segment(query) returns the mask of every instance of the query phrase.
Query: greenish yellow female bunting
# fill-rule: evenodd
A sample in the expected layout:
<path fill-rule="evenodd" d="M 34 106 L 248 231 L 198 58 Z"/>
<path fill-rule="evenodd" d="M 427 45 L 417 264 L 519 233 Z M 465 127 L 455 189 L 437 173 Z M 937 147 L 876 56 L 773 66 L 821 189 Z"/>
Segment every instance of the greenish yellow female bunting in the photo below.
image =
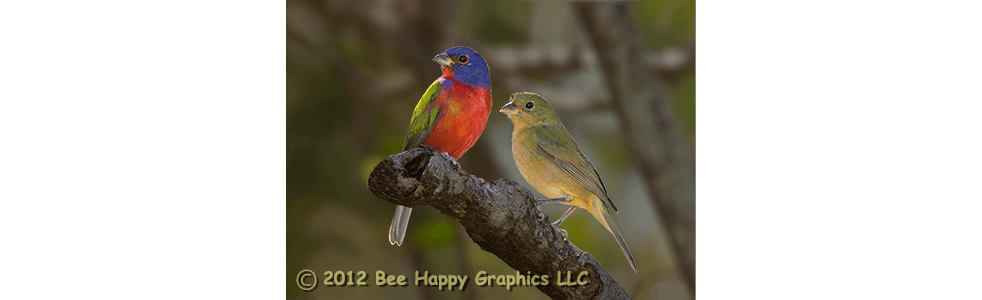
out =
<path fill-rule="evenodd" d="M 637 271 L 634 259 L 607 209 L 618 210 L 609 198 L 601 178 L 592 164 L 584 155 L 563 125 L 559 121 L 553 109 L 545 99 L 534 93 L 520 92 L 512 95 L 509 102 L 499 111 L 506 114 L 513 124 L 512 149 L 514 158 L 518 168 L 528 182 L 536 189 L 550 199 L 537 200 L 538 203 L 563 202 L 572 206 L 558 221 L 552 224 L 566 237 L 566 231 L 558 227 L 577 207 L 586 209 L 614 236 L 633 269 Z"/>

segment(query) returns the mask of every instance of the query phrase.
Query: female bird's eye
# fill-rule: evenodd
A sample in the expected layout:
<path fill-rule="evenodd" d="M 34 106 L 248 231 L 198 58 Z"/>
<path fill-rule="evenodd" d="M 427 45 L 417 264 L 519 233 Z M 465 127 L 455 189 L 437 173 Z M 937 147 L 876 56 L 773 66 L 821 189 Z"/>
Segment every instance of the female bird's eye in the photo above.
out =
<path fill-rule="evenodd" d="M 467 55 L 461 55 L 458 57 L 458 61 L 461 63 L 467 63 L 469 58 Z"/>
<path fill-rule="evenodd" d="M 528 109 L 532 109 L 534 107 L 534 103 L 533 102 L 529 102 L 524 106 Z"/>

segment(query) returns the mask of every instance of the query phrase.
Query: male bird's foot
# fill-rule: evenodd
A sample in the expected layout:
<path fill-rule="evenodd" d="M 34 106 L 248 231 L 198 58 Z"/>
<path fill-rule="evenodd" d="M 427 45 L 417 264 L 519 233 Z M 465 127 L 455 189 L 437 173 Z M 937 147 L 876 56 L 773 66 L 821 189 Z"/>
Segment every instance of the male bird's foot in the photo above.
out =
<path fill-rule="evenodd" d="M 552 223 L 552 226 L 556 229 L 563 235 L 563 239 L 564 241 L 568 240 L 568 235 L 567 231 L 559 227 L 558 222 L 554 223 Z"/>
<path fill-rule="evenodd" d="M 467 175 L 466 170 L 465 172 L 456 160 L 452 160 L 453 164 L 459 169 L 459 172 L 457 172 L 461 175 Z"/>

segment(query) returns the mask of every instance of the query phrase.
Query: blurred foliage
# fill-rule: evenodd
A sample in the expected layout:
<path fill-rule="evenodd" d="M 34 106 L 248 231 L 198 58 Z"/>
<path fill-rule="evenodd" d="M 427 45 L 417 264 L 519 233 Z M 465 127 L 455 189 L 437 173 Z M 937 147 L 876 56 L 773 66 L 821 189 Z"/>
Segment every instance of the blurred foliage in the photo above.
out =
<path fill-rule="evenodd" d="M 696 82 L 695 69 L 682 72 L 675 84 L 672 90 L 673 102 L 673 108 L 678 116 L 677 120 L 683 133 L 690 141 L 694 141 L 695 131 L 695 120 L 696 116 L 695 101 L 695 88 Z"/>
<path fill-rule="evenodd" d="M 633 8 L 638 26 L 649 47 L 653 49 L 675 46 L 695 41 L 695 1 L 654 0 L 632 2 Z"/>
<path fill-rule="evenodd" d="M 415 241 L 420 246 L 424 248 L 433 248 L 445 246 L 452 244 L 455 238 L 456 230 L 454 221 L 447 219 L 434 219 L 422 225 L 416 232 Z"/>
<path fill-rule="evenodd" d="M 590 49 L 566 2 L 414 2 L 287 1 L 287 235 L 286 298 L 515 299 L 545 299 L 534 287 L 522 287 L 509 291 L 502 288 L 481 288 L 472 284 L 462 293 L 415 287 L 379 288 L 371 281 L 369 287 L 344 288 L 319 287 L 309 294 L 296 287 L 295 276 L 302 269 L 312 269 L 320 275 L 325 271 L 367 271 L 371 280 L 376 270 L 412 278 L 416 270 L 472 276 L 481 269 L 492 274 L 514 274 L 514 270 L 475 245 L 456 221 L 428 207 L 415 208 L 404 246 L 390 246 L 386 236 L 395 206 L 369 193 L 366 180 L 375 166 L 388 155 L 400 152 L 413 107 L 428 85 L 440 75 L 439 67 L 429 59 L 450 46 L 465 45 L 475 48 L 490 62 L 494 104 L 488 125 L 480 140 L 459 162 L 469 173 L 488 180 L 506 178 L 529 188 L 540 198 L 516 169 L 510 153 L 511 123 L 495 109 L 505 104 L 509 94 L 519 91 L 538 92 L 552 102 L 560 118 L 597 168 L 621 213 L 614 216 L 638 262 L 639 273 L 632 272 L 612 236 L 584 210 L 578 210 L 563 224 L 572 243 L 595 256 L 623 287 L 636 298 L 686 298 L 684 294 L 665 292 L 676 285 L 662 231 L 656 226 L 655 213 L 619 133 L 616 115 L 610 110 L 601 72 L 588 58 Z M 631 4 L 637 23 L 654 57 L 667 53 L 682 53 L 681 62 L 668 69 L 653 65 L 652 72 L 660 72 L 670 91 L 683 134 L 692 141 L 695 130 L 695 77 L 694 56 L 695 14 L 693 1 L 644 1 Z M 552 219 L 558 218 L 567 208 L 559 204 L 542 206 Z"/>
<path fill-rule="evenodd" d="M 492 2 L 487 1 L 474 3 L 471 13 L 475 18 L 470 28 L 475 37 L 488 42 L 490 44 L 522 44 L 527 42 L 528 38 L 526 30 L 529 24 L 529 20 L 528 16 L 531 10 L 532 4 L 528 2 Z"/>
<path fill-rule="evenodd" d="M 638 26 L 649 48 L 656 49 L 692 44 L 694 50 L 695 36 L 695 1 L 652 0 L 632 2 L 632 6 Z M 684 135 L 694 141 L 695 129 L 695 67 L 681 71 L 670 85 L 672 86 L 673 106 Z"/>

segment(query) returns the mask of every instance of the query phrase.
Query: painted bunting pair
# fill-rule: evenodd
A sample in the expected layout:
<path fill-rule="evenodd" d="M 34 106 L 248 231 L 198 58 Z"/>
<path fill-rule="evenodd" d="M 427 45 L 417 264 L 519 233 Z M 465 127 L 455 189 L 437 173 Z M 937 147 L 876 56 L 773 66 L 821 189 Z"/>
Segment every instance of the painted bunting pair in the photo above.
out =
<path fill-rule="evenodd" d="M 572 206 L 554 225 L 566 237 L 566 231 L 558 227 L 577 207 L 585 208 L 613 234 L 633 269 L 637 271 L 634 259 L 609 213 L 609 209 L 617 210 L 609 198 L 605 188 L 594 166 L 582 153 L 570 135 L 557 118 L 553 109 L 546 100 L 537 94 L 521 92 L 511 95 L 509 103 L 500 109 L 513 123 L 512 149 L 514 158 L 521 173 L 532 186 L 551 199 L 537 200 L 538 204 L 561 201 Z M 485 127 L 491 108 L 491 90 L 488 67 L 482 56 L 472 49 L 465 47 L 454 47 L 436 56 L 433 60 L 440 64 L 443 72 L 442 76 L 432 83 L 415 108 L 405 140 L 404 151 L 426 144 L 458 160 L 476 141 Z M 398 205 L 389 232 L 389 242 L 400 246 L 404 238 L 412 208 Z"/>

